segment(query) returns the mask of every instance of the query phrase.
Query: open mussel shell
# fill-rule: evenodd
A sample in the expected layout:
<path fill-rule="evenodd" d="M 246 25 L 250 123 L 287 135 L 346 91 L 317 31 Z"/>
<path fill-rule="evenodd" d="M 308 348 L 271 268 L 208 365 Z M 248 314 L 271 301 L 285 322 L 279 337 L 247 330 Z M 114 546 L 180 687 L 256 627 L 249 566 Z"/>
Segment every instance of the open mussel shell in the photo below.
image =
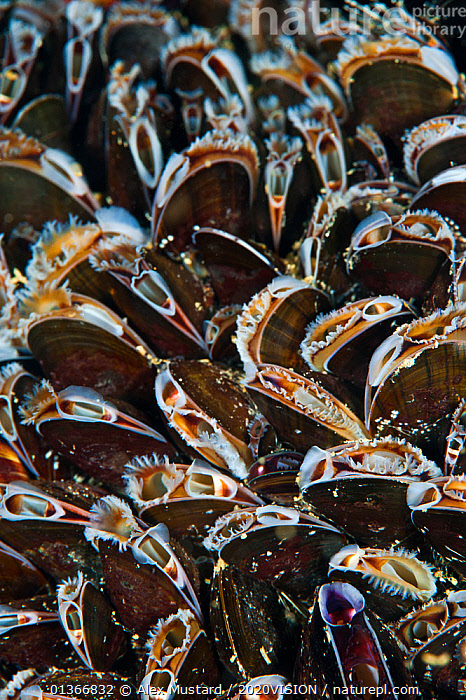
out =
<path fill-rule="evenodd" d="M 464 542 L 465 512 L 465 503 L 466 483 L 464 475 L 434 479 L 430 481 L 411 485 L 407 494 L 407 502 L 411 510 L 412 521 L 435 551 L 459 576 L 464 576 L 466 572 L 466 548 Z"/>
<path fill-rule="evenodd" d="M 296 619 L 287 600 L 281 597 L 273 587 L 252 575 L 241 571 L 221 559 L 215 567 L 212 589 L 210 616 L 217 652 L 221 660 L 230 671 L 239 677 L 250 678 L 267 673 L 282 673 L 287 675 L 291 673 L 299 638 L 298 627 L 300 620 Z"/>
<path fill-rule="evenodd" d="M 233 340 L 237 325 L 237 320 L 241 313 L 242 309 L 240 304 L 235 304 L 222 307 L 212 315 L 212 317 L 205 323 L 204 330 L 204 336 L 210 359 L 214 361 L 228 362 L 238 360 L 238 355 L 236 346 Z"/>
<path fill-rule="evenodd" d="M 466 620 L 459 618 L 441 630 L 416 653 L 411 660 L 411 666 L 421 685 L 429 686 L 443 698 L 458 698 L 464 695 L 466 683 L 465 665 Z"/>
<path fill-rule="evenodd" d="M 342 381 L 328 375 L 307 370 L 304 375 L 277 365 L 259 364 L 255 375 L 245 383 L 246 389 L 262 413 L 275 429 L 279 438 L 293 446 L 294 450 L 305 451 L 313 444 L 329 446 L 339 444 L 342 439 L 362 439 L 369 436 L 361 421 L 349 406 L 349 402 L 345 402 L 336 397 L 347 393 L 342 385 Z"/>
<path fill-rule="evenodd" d="M 11 363 L 2 367 L 0 374 L 0 434 L 9 444 L 28 471 L 27 473 L 46 478 L 51 475 L 53 468 L 49 447 L 31 426 L 23 425 L 20 404 L 33 389 L 38 379 L 22 368 L 19 363 Z M 10 460 L 11 469 L 6 470 L 8 474 L 8 481 L 15 480 L 14 474 L 16 470 Z M 8 459 L 6 452 L 2 459 Z"/>
<path fill-rule="evenodd" d="M 334 192 L 318 198 L 315 208 L 307 230 L 300 247 L 300 260 L 304 276 L 316 284 L 321 285 L 331 293 L 332 297 L 339 299 L 348 295 L 349 281 L 343 254 L 349 245 L 354 227 L 354 217 L 340 192 Z"/>
<path fill-rule="evenodd" d="M 437 47 L 423 46 L 418 42 L 406 37 L 384 35 L 374 41 L 360 34 L 346 40 L 337 58 L 336 66 L 340 79 L 354 109 L 354 117 L 358 123 L 367 122 L 382 136 L 400 138 L 405 130 L 427 119 L 449 111 L 458 95 L 458 86 L 462 81 L 450 55 Z"/>
<path fill-rule="evenodd" d="M 457 304 L 401 327 L 385 340 L 374 353 L 370 362 L 366 386 L 366 426 L 374 434 L 386 434 L 389 430 L 402 436 L 421 447 L 426 445 L 433 449 L 444 449 L 443 440 L 449 432 L 451 417 L 464 395 L 466 348 L 463 338 L 463 327 L 466 323 L 466 307 L 462 304 Z"/>
<path fill-rule="evenodd" d="M 248 303 L 252 295 L 257 293 L 267 285 L 278 275 L 283 274 L 285 267 L 281 259 L 273 255 L 266 249 L 262 250 L 257 244 L 253 244 L 229 233 L 211 228 L 201 228 L 193 233 L 193 243 L 199 251 L 211 278 L 211 283 L 221 305 L 239 304 Z"/>
<path fill-rule="evenodd" d="M 299 496 L 299 488 L 297 482 L 297 478 L 304 454 L 290 451 L 281 451 L 262 456 L 252 464 L 248 472 L 247 483 L 254 492 L 281 505 L 295 505 L 295 499 Z"/>
<path fill-rule="evenodd" d="M 466 117 L 461 115 L 443 115 L 443 116 L 431 119 L 416 126 L 404 137 L 404 163 L 406 172 L 416 184 L 424 184 L 441 172 L 451 167 L 466 164 Z"/>
<path fill-rule="evenodd" d="M 329 564 L 329 575 L 331 580 L 344 581 L 357 587 L 364 596 L 367 603 L 384 621 L 397 620 L 408 611 L 432 598 L 436 592 L 436 584 L 434 576 L 429 566 L 415 557 L 415 553 L 400 549 L 385 550 L 374 548 L 361 549 L 356 545 L 348 545 L 331 557 Z"/>
<path fill-rule="evenodd" d="M 445 599 L 431 601 L 410 612 L 403 618 L 393 625 L 393 630 L 398 641 L 405 653 L 412 656 L 415 652 L 445 627 L 450 618 L 449 608 Z"/>
<path fill-rule="evenodd" d="M 104 532 L 98 533 L 93 529 L 89 536 L 97 536 L 97 540 L 106 588 L 123 624 L 141 635 L 146 634 L 149 628 L 159 620 L 177 612 L 178 608 L 191 609 L 197 617 L 201 618 L 199 604 L 190 579 L 175 551 L 183 558 L 183 564 L 189 565 L 189 574 L 194 577 L 196 570 L 193 562 L 175 541 L 169 539 L 168 530 L 164 525 L 160 524 L 143 532 L 135 532 L 129 541 L 121 546 L 121 541 Z"/>
<path fill-rule="evenodd" d="M 179 252 L 184 250 L 190 242 L 194 226 L 215 227 L 241 237 L 246 237 L 250 229 L 251 207 L 257 183 L 258 173 L 258 155 L 255 145 L 247 135 L 236 135 L 230 131 L 223 132 L 214 130 L 199 139 L 181 154 L 173 154 L 162 173 L 154 198 L 153 217 L 153 244 Z"/>
<path fill-rule="evenodd" d="M 150 346 L 162 357 L 183 357 L 190 359 L 206 357 L 207 349 L 202 332 L 205 319 L 210 304 L 209 291 L 194 274 L 182 265 L 159 253 L 148 251 L 143 259 L 136 260 L 134 272 L 127 272 L 118 266 L 108 266 L 113 299 L 121 314 L 129 318 L 132 325 Z"/>
<path fill-rule="evenodd" d="M 175 360 L 170 362 L 168 368 L 159 373 L 156 380 L 155 390 L 157 403 L 167 421 L 173 435 L 182 438 L 183 450 L 186 443 L 197 456 L 201 456 L 218 467 L 229 470 L 236 476 L 242 478 L 247 475 L 247 470 L 253 460 L 253 453 L 249 446 L 251 439 L 248 428 L 254 417 L 253 408 L 247 396 L 227 372 L 218 365 L 201 361 Z"/>
<path fill-rule="evenodd" d="M 14 132 L 3 131 L 1 139 L 5 146 L 5 154 L 18 148 L 15 158 L 9 158 L 6 154 L 0 161 L 0 182 L 5 210 L 9 214 L 8 219 L 3 225 L 3 230 L 8 233 L 21 222 L 27 222 L 36 227 L 42 226 L 45 222 L 55 220 L 66 220 L 70 213 L 84 220 L 89 220 L 98 206 L 90 192 L 79 165 L 71 156 L 58 149 L 46 148 L 33 139 L 27 139 L 19 130 Z M 23 158 L 17 157 L 20 152 L 24 152 Z"/>
<path fill-rule="evenodd" d="M 329 298 L 325 293 L 307 283 L 288 276 L 278 276 L 253 297 L 238 319 L 237 326 L 236 345 L 244 366 L 247 377 L 254 376 L 255 369 L 260 364 L 271 364 L 289 368 L 298 372 L 305 369 L 306 365 L 299 353 L 299 347 L 305 335 L 306 326 L 320 312 L 329 310 Z"/>
<path fill-rule="evenodd" d="M 74 650 L 84 664 L 92 670 L 101 671 L 109 670 L 124 652 L 126 643 L 122 628 L 114 619 L 114 610 L 104 595 L 91 581 L 84 581 L 81 571 L 77 577 L 64 582 L 60 585 L 57 592 L 60 621 Z"/>
<path fill-rule="evenodd" d="M 365 599 L 358 589 L 348 583 L 337 582 L 323 585 L 319 591 L 308 623 L 305 627 L 297 669 L 297 682 L 311 687 L 303 697 L 310 698 L 314 697 L 313 689 L 322 697 L 330 699 L 339 697 L 342 690 L 354 687 L 358 694 L 376 694 L 378 689 L 381 697 L 395 699 L 403 697 L 395 688 L 414 688 L 415 684 L 406 670 L 401 653 L 393 637 L 365 607 Z"/>
<path fill-rule="evenodd" d="M 453 234 L 446 222 L 437 212 L 413 209 L 401 217 L 389 216 L 385 211 L 380 211 L 362 220 L 354 231 L 348 255 L 347 266 L 350 277 L 359 281 L 374 294 L 396 294 L 405 299 L 422 299 L 430 289 L 442 266 L 453 254 L 455 243 Z"/>
<path fill-rule="evenodd" d="M 105 400 L 100 393 L 88 387 L 69 387 L 56 393 L 48 381 L 43 380 L 23 406 L 24 421 L 32 426 L 61 454 L 71 457 L 70 461 L 90 475 L 116 485 L 121 485 L 121 477 L 126 463 L 135 456 L 155 452 L 173 457 L 174 449 L 161 434 L 145 422 L 133 417 L 134 410 L 129 404 L 125 406 L 127 411 L 118 409 L 112 402 Z"/>
<path fill-rule="evenodd" d="M 0 541 L 0 566 L 2 573 L 2 577 L 0 581 L 0 602 L 5 603 L 16 598 L 29 598 L 42 593 L 45 593 L 48 587 L 47 580 L 42 572 L 31 562 L 18 552 L 4 543 Z"/>
<path fill-rule="evenodd" d="M 191 465 L 173 464 L 167 460 L 163 461 L 154 456 L 137 458 L 130 463 L 124 477 L 127 483 L 127 494 L 134 502 L 145 522 L 155 524 L 162 521 L 177 538 L 184 538 L 188 533 L 195 538 L 207 535 L 207 531 L 215 522 L 217 518 L 229 512 L 234 508 L 258 504 L 262 505 L 263 501 L 236 479 L 221 472 L 202 460 L 194 460 Z"/>
<path fill-rule="evenodd" d="M 303 500 L 355 538 L 362 545 L 387 548 L 400 544 L 404 547 L 416 537 L 406 500 L 407 487 L 416 480 L 440 475 L 440 469 L 432 462 L 426 459 L 419 450 L 404 442 L 388 438 L 384 441 L 360 441 L 325 450 L 315 447 L 309 450 L 301 466 L 299 481 Z"/>
<path fill-rule="evenodd" d="M 397 297 L 381 296 L 352 302 L 326 315 L 319 315 L 307 328 L 306 335 L 301 344 L 301 352 L 308 363 L 313 370 L 331 372 L 363 388 L 365 385 L 370 358 L 380 343 L 382 338 L 391 334 L 396 326 L 413 319 L 413 312 L 407 303 Z"/>
<path fill-rule="evenodd" d="M 70 657 L 71 647 L 60 624 L 55 596 L 43 595 L 31 599 L 10 601 L 8 605 L 0 605 L 1 632 L 0 637 L 0 660 L 12 663 L 21 668 L 28 668 L 32 667 L 46 669 L 50 666 L 58 667 L 64 664 L 70 663 Z M 47 638 L 47 644 L 44 644 L 44 634 Z"/>
<path fill-rule="evenodd" d="M 210 688 L 216 686 L 220 679 L 219 672 L 209 641 L 199 622 L 191 611 L 184 609 L 180 609 L 174 614 L 158 622 L 156 626 L 150 631 L 147 646 L 149 655 L 143 671 L 144 676 L 141 680 L 140 685 L 143 700 L 150 698 L 155 689 L 164 690 L 171 697 L 170 693 L 178 693 L 182 695 L 190 692 L 184 689 L 206 686 Z"/>
<path fill-rule="evenodd" d="M 204 542 L 204 547 L 218 551 L 220 559 L 244 573 L 253 572 L 256 579 L 267 582 L 292 597 L 309 602 L 315 586 L 320 584 L 326 575 L 330 557 L 348 543 L 345 536 L 333 526 L 319 519 L 307 516 L 292 508 L 271 505 L 257 508 L 244 508 L 223 517 L 217 521 Z"/>
<path fill-rule="evenodd" d="M 149 397 L 149 386 L 153 385 L 156 371 L 149 361 L 152 355 L 144 341 L 118 316 L 107 307 L 87 297 L 74 294 L 75 305 L 45 314 L 30 324 L 27 335 L 28 345 L 47 375 L 59 391 L 74 383 L 78 374 L 82 386 L 91 387 L 106 396 L 130 401 L 137 394 Z"/>
<path fill-rule="evenodd" d="M 68 576 L 75 576 L 80 569 L 92 576 L 101 569 L 99 559 L 92 547 L 84 540 L 82 528 L 89 524 L 90 518 L 88 509 L 100 493 L 91 488 L 72 483 L 58 482 L 39 483 L 41 488 L 34 483 L 17 482 L 7 485 L 2 496 L 0 507 L 0 536 L 4 542 L 28 559 L 47 575 L 58 581 Z"/>
<path fill-rule="evenodd" d="M 466 187 L 466 165 L 459 165 L 455 167 L 450 167 L 435 175 L 428 181 L 427 181 L 412 199 L 411 207 L 420 209 L 425 208 L 437 211 L 444 219 L 449 219 L 454 222 L 461 232 L 466 231 L 466 218 L 462 204 Z"/>

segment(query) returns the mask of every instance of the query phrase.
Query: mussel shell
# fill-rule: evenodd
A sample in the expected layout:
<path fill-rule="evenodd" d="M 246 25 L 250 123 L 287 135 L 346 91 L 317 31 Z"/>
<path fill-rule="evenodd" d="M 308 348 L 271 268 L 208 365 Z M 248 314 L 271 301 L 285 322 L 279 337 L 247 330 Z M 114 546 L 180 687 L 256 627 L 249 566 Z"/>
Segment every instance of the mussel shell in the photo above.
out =
<path fill-rule="evenodd" d="M 71 664 L 71 648 L 57 615 L 57 620 L 45 621 L 29 625 L 18 625 L 15 629 L 0 635 L 0 659 L 24 668 L 34 667 L 40 669 L 46 669 L 51 666 L 59 667 L 63 664 Z M 55 596 L 43 595 L 31 599 L 10 601 L 8 607 L 18 611 L 27 610 L 50 613 L 57 612 L 57 606 Z M 48 642 L 44 644 L 45 634 Z"/>
<path fill-rule="evenodd" d="M 93 219 L 93 210 L 39 173 L 29 169 L 14 161 L 9 162 L 0 162 L 0 188 L 7 217 L 3 222 L 3 231 L 8 233 L 21 222 L 26 222 L 39 229 L 49 220 L 67 221 L 70 214 L 76 216 L 82 220 L 88 221 Z"/>
<path fill-rule="evenodd" d="M 439 173 L 450 167 L 466 164 L 466 141 L 464 135 L 457 136 L 442 140 L 439 144 L 433 144 L 423 152 L 420 155 L 417 162 L 417 174 L 422 185 L 433 178 Z"/>
<path fill-rule="evenodd" d="M 435 688 L 441 698 L 457 698 L 464 695 L 465 685 L 464 652 L 460 647 L 466 635 L 466 620 L 457 624 L 445 629 L 437 634 L 412 657 L 411 663 L 414 673 L 420 682 L 427 681 L 429 688 Z"/>
<path fill-rule="evenodd" d="M 6 603 L 16 598 L 29 598 L 45 592 L 47 588 L 47 581 L 45 577 L 38 568 L 18 552 L 1 542 L 0 543 L 0 568 L 2 572 L 2 576 L 0 580 L 0 603 Z"/>
<path fill-rule="evenodd" d="M 255 492 L 277 503 L 288 505 L 295 505 L 295 500 L 299 495 L 299 488 L 296 481 L 304 455 L 297 452 L 283 451 L 261 457 L 251 465 L 248 473 L 247 482 L 250 488 Z"/>
<path fill-rule="evenodd" d="M 250 439 L 248 428 L 254 416 L 252 405 L 247 396 L 231 377 L 220 365 L 194 360 L 172 360 L 169 366 L 170 380 L 177 382 L 184 392 L 190 405 L 196 406 L 196 412 L 201 411 L 208 417 L 216 420 L 223 430 L 229 433 L 244 446 L 242 457 L 246 455 L 252 464 L 252 455 L 247 449 Z M 174 420 L 168 419 L 173 437 L 179 434 L 189 444 L 189 434 L 184 435 L 185 428 L 178 430 L 176 423 L 176 414 L 177 410 L 175 405 Z M 182 449 L 186 450 L 186 445 L 182 443 Z M 200 455 L 193 453 L 196 457 Z"/>
<path fill-rule="evenodd" d="M 101 591 L 88 580 L 83 586 L 76 600 L 73 595 L 67 599 L 72 601 L 70 609 L 62 612 L 63 600 L 60 591 L 63 585 L 59 589 L 59 612 L 62 624 L 73 646 L 77 642 L 81 653 L 85 656 L 85 663 L 95 671 L 107 671 L 113 666 L 116 660 L 124 653 L 126 644 L 125 636 L 121 626 L 114 620 L 114 609 Z M 79 622 L 83 640 L 79 640 L 73 618 L 74 606 L 78 604 L 81 616 Z"/>
<path fill-rule="evenodd" d="M 412 208 L 433 210 L 437 212 L 445 219 L 451 219 L 458 227 L 462 234 L 466 229 L 466 217 L 464 211 L 463 203 L 466 189 L 466 166 L 462 165 L 447 169 L 436 175 L 430 180 L 426 182 L 413 198 L 411 205 Z"/>
<path fill-rule="evenodd" d="M 411 521 L 410 512 L 406 502 L 406 492 L 411 480 L 402 478 L 372 477 L 360 475 L 313 483 L 302 492 L 302 499 L 313 507 L 350 535 L 356 538 L 359 544 L 376 547 L 390 547 L 396 544 L 407 548 L 416 542 L 416 531 Z"/>
<path fill-rule="evenodd" d="M 466 347 L 461 341 L 457 341 L 442 343 L 437 347 L 429 347 L 391 373 L 379 387 L 372 400 L 369 413 L 366 420 L 368 426 L 381 434 L 397 433 L 422 449 L 425 444 L 433 449 L 442 444 L 450 427 L 450 419 L 466 391 L 466 375 L 463 370 L 466 365 Z M 384 418 L 395 417 L 389 425 L 385 425 Z"/>
<path fill-rule="evenodd" d="M 210 617 L 217 651 L 221 660 L 231 672 L 242 677 L 249 678 L 267 673 L 290 673 L 294 659 L 299 638 L 283 601 L 272 587 L 256 578 L 220 561 L 215 570 L 212 591 Z"/>
<path fill-rule="evenodd" d="M 211 228 L 201 228 L 193 233 L 193 242 L 199 250 L 211 277 L 211 283 L 221 305 L 240 304 L 247 303 L 252 295 L 260 291 L 278 275 L 283 274 L 285 267 L 283 261 L 266 250 L 261 250 L 258 246 L 226 232 Z"/>
<path fill-rule="evenodd" d="M 464 533 L 466 512 L 462 509 L 433 507 L 425 510 L 419 509 L 413 510 L 411 514 L 413 523 L 420 531 L 434 550 L 460 577 L 466 577 L 466 545 L 464 541 Z"/>
<path fill-rule="evenodd" d="M 69 576 L 75 576 L 80 569 L 94 577 L 96 571 L 100 571 L 100 563 L 95 551 L 89 543 L 85 541 L 82 530 L 75 525 L 56 522 L 42 522 L 32 527 L 29 520 L 10 522 L 3 519 L 0 522 L 0 535 L 3 540 L 40 568 L 44 572 L 58 581 Z"/>
<path fill-rule="evenodd" d="M 70 128 L 67 120 L 65 104 L 61 96 L 53 94 L 38 97 L 26 104 L 16 116 L 12 126 L 20 129 L 26 134 L 38 140 L 47 147 L 60 149 L 71 153 L 71 146 L 69 134 Z"/>
<path fill-rule="evenodd" d="M 91 476 L 117 486 L 122 486 L 121 478 L 127 464 L 133 457 L 152 453 L 165 454 L 173 459 L 175 452 L 173 446 L 160 435 L 151 429 L 146 432 L 125 426 L 119 427 L 115 424 L 104 422 L 81 422 L 75 423 L 72 419 L 59 418 L 41 423 L 41 433 L 51 446 L 75 465 Z"/>
<path fill-rule="evenodd" d="M 332 527 L 326 527 L 324 522 L 321 527 L 312 524 L 298 523 L 291 525 L 276 523 L 272 526 L 261 528 L 244 533 L 223 545 L 219 554 L 222 560 L 245 574 L 253 572 L 255 579 L 267 582 L 287 594 L 293 599 L 310 602 L 316 586 L 325 581 L 330 557 L 348 542 L 346 537 Z"/>
<path fill-rule="evenodd" d="M 349 258 L 348 263 L 353 278 L 359 280 L 372 294 L 396 294 L 404 299 L 409 300 L 413 298 L 422 299 L 431 287 L 439 272 L 441 267 L 448 259 L 446 252 L 439 247 L 431 245 L 412 242 L 394 241 L 385 241 L 382 245 L 364 250 L 355 251 Z"/>
<path fill-rule="evenodd" d="M 411 687 L 414 683 L 405 669 L 402 656 L 392 635 L 370 611 L 363 609 L 350 617 L 354 611 L 348 608 L 348 622 L 332 626 L 323 620 L 317 598 L 310 619 L 304 629 L 300 654 L 298 658 L 295 680 L 308 690 L 302 695 L 309 700 L 315 697 L 315 693 L 327 700 L 339 698 L 342 690 L 346 691 L 353 687 L 362 694 L 364 684 L 366 692 L 371 686 L 382 690 L 378 697 L 395 699 L 402 696 L 393 692 L 393 685 Z M 349 606 L 344 593 L 335 604 L 335 612 L 342 614 L 344 606 Z M 364 599 L 354 587 L 349 584 L 326 584 L 333 587 L 346 586 L 354 592 L 364 603 Z M 367 664 L 369 668 L 364 679 L 358 677 L 358 672 Z M 339 639 L 337 644 L 335 637 Z"/>
<path fill-rule="evenodd" d="M 251 185 L 248 177 L 243 168 L 231 162 L 214 162 L 209 168 L 205 167 L 179 188 L 165 205 L 155 224 L 154 243 L 179 253 L 187 248 L 190 243 L 193 227 L 214 227 L 245 238 L 251 227 L 251 216 L 250 207 Z"/>
<path fill-rule="evenodd" d="M 375 60 L 362 65 L 354 74 L 350 87 L 351 99 L 355 112 L 355 119 L 359 122 L 367 121 L 381 136 L 401 137 L 405 130 L 435 116 L 447 113 L 454 102 L 455 94 L 451 84 L 436 74 L 421 66 L 404 61 L 401 54 L 399 60 Z"/>
<path fill-rule="evenodd" d="M 135 213 L 142 223 L 144 219 L 144 214 L 148 207 L 148 202 L 131 153 L 124 130 L 118 117 L 118 113 L 113 107 L 108 106 L 107 118 L 108 126 L 106 133 L 106 162 L 107 190 L 110 198 L 120 206 Z M 121 177 L 122 172 L 126 173 L 125 178 Z"/>
<path fill-rule="evenodd" d="M 174 613 L 181 607 L 188 607 L 186 599 L 171 578 L 159 567 L 146 564 L 142 565 L 137 562 L 130 548 L 122 551 L 114 544 L 100 539 L 99 547 L 105 584 L 112 602 L 116 609 L 123 624 L 140 635 L 145 635 L 148 631 L 157 621 Z"/>
<path fill-rule="evenodd" d="M 196 499 L 180 498 L 170 500 L 166 503 L 149 507 L 141 514 L 145 522 L 155 525 L 160 522 L 165 524 L 175 536 L 181 538 L 189 534 L 191 538 L 205 537 L 209 528 L 214 524 L 217 519 L 231 511 L 232 507 L 244 505 L 241 501 L 222 499 L 208 498 Z"/>
<path fill-rule="evenodd" d="M 52 381 L 58 391 L 76 383 L 77 376 L 81 386 L 92 387 L 107 397 L 130 400 L 136 395 L 152 399 L 151 389 L 155 379 L 156 371 L 138 350 L 112 333 L 98 326 L 76 318 L 58 317 L 44 317 L 35 322 L 30 328 L 28 334 L 28 343 L 31 350 L 40 363 L 44 372 Z"/>
<path fill-rule="evenodd" d="M 134 700 L 138 697 L 136 688 L 133 684 L 133 679 L 124 675 L 120 671 L 118 674 L 109 672 L 104 673 L 92 671 L 86 668 L 64 670 L 53 670 L 42 677 L 35 680 L 33 684 L 37 687 L 52 700 L 57 696 L 51 693 L 52 689 L 68 688 L 76 694 L 68 696 L 71 700 L 84 700 L 85 694 L 77 692 L 78 688 L 92 688 L 92 696 L 94 700 L 105 700 L 110 695 L 117 700 L 123 700 L 127 698 Z"/>
<path fill-rule="evenodd" d="M 263 415 L 267 418 L 275 429 L 280 439 L 292 446 L 296 451 L 305 452 L 313 445 L 329 447 L 341 443 L 343 436 L 323 421 L 315 419 L 310 415 L 306 415 L 300 406 L 296 402 L 296 395 L 301 388 L 301 381 L 305 385 L 308 378 L 333 395 L 332 390 L 338 392 L 339 400 L 344 402 L 343 395 L 348 396 L 348 389 L 340 379 L 322 373 L 306 371 L 305 375 L 300 375 L 275 365 L 265 365 L 258 365 L 257 376 L 245 384 L 247 390 Z M 264 389 L 261 379 L 264 377 L 268 383 L 277 384 L 281 381 L 284 370 L 292 383 L 294 390 L 293 394 L 286 395 Z M 349 438 L 347 433 L 344 439 L 354 439 L 365 437 L 365 430 L 356 415 L 352 412 L 354 423 L 348 428 L 349 420 L 345 427 L 354 432 L 354 438 Z M 357 402 L 358 397 L 352 394 L 353 403 Z M 345 405 L 348 411 L 348 401 Z"/>

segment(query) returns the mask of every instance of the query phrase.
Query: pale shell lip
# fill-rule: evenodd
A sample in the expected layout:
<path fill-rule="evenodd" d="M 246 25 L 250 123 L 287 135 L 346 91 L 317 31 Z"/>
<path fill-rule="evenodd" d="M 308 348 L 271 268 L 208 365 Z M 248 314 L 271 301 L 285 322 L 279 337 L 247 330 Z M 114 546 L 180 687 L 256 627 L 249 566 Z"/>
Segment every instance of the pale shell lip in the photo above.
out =
<path fill-rule="evenodd" d="M 422 510 L 424 511 L 440 502 L 442 498 L 442 495 L 439 488 L 436 484 L 429 482 L 416 482 L 409 485 L 407 493 L 407 505 L 412 510 Z"/>
<path fill-rule="evenodd" d="M 339 626 L 339 623 L 334 623 L 330 615 L 328 604 L 332 597 L 338 597 L 348 610 L 348 624 L 355 615 L 364 610 L 365 605 L 365 601 L 363 596 L 355 587 L 348 583 L 336 582 L 335 583 L 325 584 L 320 589 L 318 598 L 320 611 L 323 619 L 330 627 Z"/>

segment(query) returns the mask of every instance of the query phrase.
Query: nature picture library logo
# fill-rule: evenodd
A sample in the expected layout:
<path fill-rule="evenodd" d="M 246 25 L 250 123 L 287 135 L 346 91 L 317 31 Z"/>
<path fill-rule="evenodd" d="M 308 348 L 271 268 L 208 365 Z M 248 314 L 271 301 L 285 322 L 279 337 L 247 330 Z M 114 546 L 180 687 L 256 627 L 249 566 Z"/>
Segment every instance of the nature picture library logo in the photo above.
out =
<path fill-rule="evenodd" d="M 412 9 L 411 13 L 400 6 L 388 7 L 380 3 L 374 3 L 371 7 L 349 2 L 345 9 L 323 6 L 320 0 L 311 0 L 298 6 L 290 5 L 279 13 L 274 7 L 265 6 L 251 7 L 251 30 L 253 35 L 258 35 L 265 31 L 273 36 L 280 35 L 285 36 L 306 35 L 310 29 L 315 36 L 320 36 L 332 34 L 339 36 L 349 36 L 357 34 L 369 35 L 376 30 L 392 36 L 411 34 L 430 34 L 440 38 L 456 37 L 462 39 L 466 32 L 466 5 L 459 7 L 426 4 Z"/>

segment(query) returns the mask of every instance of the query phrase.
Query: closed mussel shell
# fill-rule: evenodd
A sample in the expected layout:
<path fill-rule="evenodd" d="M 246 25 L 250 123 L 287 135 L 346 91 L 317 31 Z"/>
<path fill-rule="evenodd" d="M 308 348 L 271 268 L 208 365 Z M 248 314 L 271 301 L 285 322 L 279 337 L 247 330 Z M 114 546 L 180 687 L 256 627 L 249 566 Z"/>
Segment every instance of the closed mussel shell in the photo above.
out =
<path fill-rule="evenodd" d="M 290 673 L 295 657 L 299 636 L 296 619 L 287 603 L 272 586 L 256 578 L 253 573 L 248 574 L 221 560 L 216 564 L 212 586 L 210 616 L 217 652 L 221 660 L 230 671 L 236 675 L 247 679 L 266 673 Z"/>
<path fill-rule="evenodd" d="M 193 241 L 201 256 L 211 277 L 212 285 L 220 303 L 224 305 L 247 303 L 251 297 L 265 287 L 275 277 L 283 273 L 285 268 L 283 261 L 266 249 L 226 232 L 211 228 L 201 228 L 193 233 Z"/>
<path fill-rule="evenodd" d="M 110 695 L 117 700 L 129 699 L 136 700 L 137 696 L 137 689 L 133 683 L 133 679 L 121 673 L 97 672 L 84 668 L 72 669 L 64 670 L 53 669 L 39 678 L 33 678 L 21 692 L 21 700 L 40 700 L 47 698 L 51 700 L 59 700 L 62 696 L 61 691 L 66 689 L 68 693 L 67 697 L 71 700 L 81 700 L 85 697 L 82 688 L 90 689 L 95 700 L 103 700 Z"/>
<path fill-rule="evenodd" d="M 144 396 L 155 377 L 155 370 L 149 361 L 153 355 L 142 339 L 117 315 L 105 306 L 87 297 L 73 295 L 73 303 L 66 308 L 43 315 L 29 326 L 27 340 L 29 347 L 40 363 L 44 372 L 58 389 L 63 389 L 72 384 L 80 377 L 81 386 L 91 387 L 106 396 L 130 401 L 136 393 Z"/>
<path fill-rule="evenodd" d="M 2 572 L 2 577 L 0 581 L 0 603 L 6 603 L 16 597 L 23 598 L 27 598 L 32 597 L 37 594 L 44 593 L 47 589 L 47 580 L 41 571 L 21 554 L 1 541 L 0 543 L 0 565 Z"/>

